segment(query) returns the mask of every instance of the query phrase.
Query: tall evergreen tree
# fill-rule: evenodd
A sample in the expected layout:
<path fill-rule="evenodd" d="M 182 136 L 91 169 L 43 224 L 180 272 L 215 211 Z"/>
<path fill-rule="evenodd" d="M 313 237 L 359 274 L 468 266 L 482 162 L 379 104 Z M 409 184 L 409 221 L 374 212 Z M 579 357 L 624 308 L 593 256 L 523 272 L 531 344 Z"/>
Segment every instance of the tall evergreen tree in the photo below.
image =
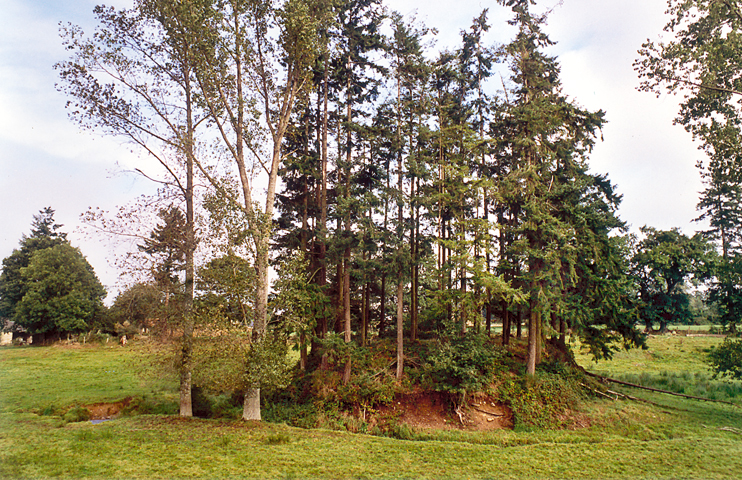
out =
<path fill-rule="evenodd" d="M 501 182 L 501 194 L 506 204 L 516 205 L 521 217 L 513 227 L 514 240 L 509 248 L 523 268 L 520 278 L 524 292 L 529 296 L 528 343 L 527 373 L 533 374 L 542 357 L 545 328 L 554 316 L 562 312 L 566 289 L 576 281 L 576 266 L 582 249 L 586 248 L 578 234 L 576 221 L 581 217 L 573 213 L 578 204 L 580 190 L 586 189 L 585 159 L 595 141 L 596 133 L 603 123 L 603 112 L 588 112 L 572 104 L 562 95 L 559 80 L 559 65 L 555 59 L 544 54 L 542 50 L 553 43 L 540 29 L 546 18 L 531 15 L 527 1 L 511 2 L 515 17 L 512 23 L 519 28 L 516 37 L 506 48 L 511 64 L 512 96 L 500 128 L 507 135 L 500 139 L 500 146 L 512 158 L 512 168 Z"/>
<path fill-rule="evenodd" d="M 50 207 L 46 207 L 33 216 L 30 236 L 23 235 L 18 249 L 14 249 L 10 256 L 3 259 L 0 277 L 0 318 L 12 319 L 15 315 L 17 305 L 26 293 L 28 286 L 22 277 L 21 269 L 27 267 L 34 253 L 41 250 L 66 243 L 66 234 L 58 230 L 63 226 L 55 223 L 54 216 L 55 211 Z"/>

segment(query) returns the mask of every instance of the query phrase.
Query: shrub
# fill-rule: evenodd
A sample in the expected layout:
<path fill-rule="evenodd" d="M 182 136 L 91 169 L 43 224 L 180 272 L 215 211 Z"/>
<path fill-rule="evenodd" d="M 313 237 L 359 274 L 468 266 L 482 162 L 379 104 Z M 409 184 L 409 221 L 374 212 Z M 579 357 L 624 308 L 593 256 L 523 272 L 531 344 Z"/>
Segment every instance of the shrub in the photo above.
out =
<path fill-rule="evenodd" d="M 80 406 L 76 406 L 67 411 L 63 416 L 63 420 L 67 423 L 82 422 L 90 420 L 90 412 L 85 408 Z"/>
<path fill-rule="evenodd" d="M 122 415 L 131 415 L 135 413 L 141 414 L 160 415 L 176 415 L 179 411 L 179 406 L 177 402 L 172 400 L 158 400 L 152 399 L 146 396 L 141 397 L 134 397 L 127 407 L 122 410 Z"/>
<path fill-rule="evenodd" d="M 583 394 L 579 383 L 575 377 L 543 372 L 538 372 L 534 378 L 512 378 L 505 381 L 499 386 L 498 393 L 500 400 L 511 408 L 516 428 L 527 428 L 531 427 L 544 428 L 564 427 L 562 418 L 567 410 L 576 406 Z"/>
<path fill-rule="evenodd" d="M 194 416 L 201 418 L 212 418 L 213 400 L 198 386 L 193 385 L 191 391 L 192 412 Z"/>
<path fill-rule="evenodd" d="M 716 348 L 712 349 L 708 356 L 708 360 L 714 373 L 714 378 L 727 376 L 736 379 L 742 379 L 742 339 L 733 340 L 727 337 L 722 344 Z"/>
<path fill-rule="evenodd" d="M 213 398 L 211 412 L 211 418 L 216 418 L 239 419 L 242 415 L 243 406 L 242 404 L 243 396 L 234 394 L 230 395 L 222 394 Z"/>
<path fill-rule="evenodd" d="M 264 420 L 272 423 L 283 423 L 300 428 L 314 428 L 318 423 L 317 417 L 318 411 L 316 407 L 313 403 L 300 403 L 296 401 L 288 396 L 278 394 L 271 396 L 269 395 L 263 398 L 264 403 L 262 412 L 261 413 Z"/>
<path fill-rule="evenodd" d="M 499 347 L 487 343 L 482 335 L 470 334 L 462 337 L 454 337 L 450 339 L 436 342 L 425 352 L 421 352 L 423 363 L 421 370 L 421 382 L 424 387 L 440 392 L 461 393 L 469 393 L 483 391 L 492 381 L 493 377 L 503 362 L 505 351 Z"/>

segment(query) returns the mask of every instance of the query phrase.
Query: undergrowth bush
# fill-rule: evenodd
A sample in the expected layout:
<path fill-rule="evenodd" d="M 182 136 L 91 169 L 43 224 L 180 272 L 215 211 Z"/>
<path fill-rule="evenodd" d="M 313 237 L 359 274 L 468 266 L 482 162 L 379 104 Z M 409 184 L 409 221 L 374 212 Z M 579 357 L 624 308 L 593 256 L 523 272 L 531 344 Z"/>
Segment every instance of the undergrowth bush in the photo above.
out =
<path fill-rule="evenodd" d="M 273 423 L 284 423 L 291 426 L 309 429 L 317 426 L 317 421 L 318 411 L 315 405 L 311 402 L 305 403 L 298 403 L 292 398 L 288 398 L 284 396 L 265 397 L 261 415 L 265 421 Z"/>
<path fill-rule="evenodd" d="M 514 377 L 506 379 L 498 388 L 498 395 L 501 401 L 509 406 L 512 410 L 515 429 L 544 428 L 558 428 L 565 427 L 563 417 L 567 410 L 575 408 L 583 397 L 584 393 L 578 379 L 575 375 L 558 374 L 539 371 L 533 378 L 523 377 Z"/>
<path fill-rule="evenodd" d="M 711 350 L 708 355 L 708 360 L 714 373 L 714 378 L 721 376 L 736 379 L 742 379 L 742 339 L 731 340 L 728 336 L 721 345 Z"/>
<path fill-rule="evenodd" d="M 427 348 L 420 352 L 422 363 L 419 373 L 419 381 L 424 388 L 440 392 L 456 393 L 460 394 L 478 392 L 483 391 L 492 381 L 494 375 L 504 369 L 504 359 L 507 355 L 506 350 L 487 342 L 484 336 L 472 333 L 465 336 L 439 340 L 429 343 Z"/>
<path fill-rule="evenodd" d="M 146 395 L 141 397 L 134 397 L 130 403 L 121 411 L 123 415 L 143 414 L 156 415 L 176 415 L 179 411 L 179 406 L 177 402 L 173 400 L 152 398 Z"/>
<path fill-rule="evenodd" d="M 64 422 L 69 423 L 82 422 L 90 420 L 90 412 L 85 408 L 80 406 L 76 406 L 71 408 L 64 414 L 63 418 Z"/>

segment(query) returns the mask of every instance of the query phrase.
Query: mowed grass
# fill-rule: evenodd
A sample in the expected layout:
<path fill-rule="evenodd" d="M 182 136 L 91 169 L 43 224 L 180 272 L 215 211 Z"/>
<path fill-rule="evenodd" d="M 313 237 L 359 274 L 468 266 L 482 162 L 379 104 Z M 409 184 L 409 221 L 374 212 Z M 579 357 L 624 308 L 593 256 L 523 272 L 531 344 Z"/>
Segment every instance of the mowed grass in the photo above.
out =
<path fill-rule="evenodd" d="M 706 360 L 709 350 L 723 343 L 723 338 L 718 336 L 689 336 L 662 335 L 648 337 L 648 349 L 635 349 L 617 352 L 611 361 L 594 363 L 579 347 L 575 349 L 577 362 L 590 371 L 607 377 L 645 386 L 679 393 L 717 400 L 728 401 L 742 405 L 742 382 L 714 378 Z"/>
<path fill-rule="evenodd" d="M 593 362 L 590 356 L 577 344 L 573 348 L 577 362 L 584 367 L 592 371 L 609 376 L 636 373 L 658 374 L 667 372 L 709 373 L 709 367 L 705 360 L 708 350 L 719 345 L 723 342 L 723 337 L 715 336 L 656 335 L 647 337 L 647 349 L 641 349 L 621 350 L 615 353 L 610 361 Z"/>
<path fill-rule="evenodd" d="M 144 348 L 112 346 L 79 346 L 73 347 L 54 346 L 50 347 L 0 347 L 0 413 L 42 411 L 50 407 L 61 408 L 73 405 L 89 404 L 99 402 L 115 402 L 129 396 L 164 395 L 175 390 L 173 381 L 155 381 L 153 376 L 145 383 L 142 373 L 149 371 L 154 359 L 149 350 Z"/>
<path fill-rule="evenodd" d="M 635 391 L 630 394 L 661 403 L 660 407 L 637 402 L 601 400 L 589 401 L 576 415 L 584 428 L 556 431 L 428 432 L 416 438 L 427 440 L 409 441 L 323 430 L 303 430 L 275 424 L 177 418 L 173 416 L 142 415 L 122 418 L 96 425 L 86 422 L 64 424 L 58 417 L 40 415 L 32 411 L 50 401 L 78 404 L 115 399 L 131 395 L 175 395 L 176 384 L 153 384 L 139 380 L 140 366 L 150 361 L 144 351 L 118 348 L 71 349 L 46 347 L 21 349 L 0 348 L 0 478 L 430 478 L 507 478 L 530 479 L 563 478 L 742 478 L 742 436 L 724 428 L 742 428 L 742 409 L 727 405 L 693 401 Z M 22 390 L 31 384 L 36 389 L 23 398 Z M 113 367 L 118 375 L 108 379 L 106 375 Z M 597 368 L 616 368 L 600 363 Z M 44 400 L 31 399 L 38 393 Z"/>

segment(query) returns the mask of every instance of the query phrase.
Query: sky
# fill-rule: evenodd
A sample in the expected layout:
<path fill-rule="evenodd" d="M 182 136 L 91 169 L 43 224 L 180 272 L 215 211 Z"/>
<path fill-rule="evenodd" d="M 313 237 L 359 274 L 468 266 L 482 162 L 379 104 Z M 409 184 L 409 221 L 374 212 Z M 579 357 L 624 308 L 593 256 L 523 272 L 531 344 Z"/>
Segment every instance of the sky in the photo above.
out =
<path fill-rule="evenodd" d="M 78 218 L 91 206 L 111 211 L 156 188 L 149 181 L 130 172 L 146 160 L 123 141 L 80 129 L 66 117 L 66 98 L 54 88 L 58 78 L 52 65 L 69 57 L 58 36 L 59 22 L 78 24 L 88 33 L 96 26 L 92 8 L 100 1 L 94 0 L 0 0 L 0 199 L 0 259 L 10 255 L 23 235 L 29 233 L 33 215 L 46 206 L 51 206 L 73 245 L 81 249 L 106 287 L 113 289 L 117 280 L 110 241 L 89 234 Z M 705 157 L 682 127 L 673 125 L 680 98 L 669 95 L 656 96 L 635 90 L 639 83 L 632 64 L 643 41 L 658 39 L 666 22 L 665 0 L 550 0 L 537 2 L 537 11 L 552 10 L 545 31 L 556 44 L 547 51 L 559 59 L 564 93 L 576 103 L 590 110 L 604 110 L 608 122 L 602 131 L 603 141 L 598 143 L 590 157 L 591 172 L 606 174 L 624 199 L 618 214 L 636 232 L 643 224 L 663 229 L 677 227 L 689 235 L 704 227 L 693 221 L 702 185 L 696 163 Z M 507 43 L 514 33 L 506 23 L 511 11 L 490 0 L 386 0 L 386 6 L 437 29 L 435 49 L 456 48 L 460 34 L 484 8 L 489 8 L 490 29 L 485 40 L 492 45 Z M 113 0 L 107 4 L 124 8 L 132 5 L 130 0 Z"/>

